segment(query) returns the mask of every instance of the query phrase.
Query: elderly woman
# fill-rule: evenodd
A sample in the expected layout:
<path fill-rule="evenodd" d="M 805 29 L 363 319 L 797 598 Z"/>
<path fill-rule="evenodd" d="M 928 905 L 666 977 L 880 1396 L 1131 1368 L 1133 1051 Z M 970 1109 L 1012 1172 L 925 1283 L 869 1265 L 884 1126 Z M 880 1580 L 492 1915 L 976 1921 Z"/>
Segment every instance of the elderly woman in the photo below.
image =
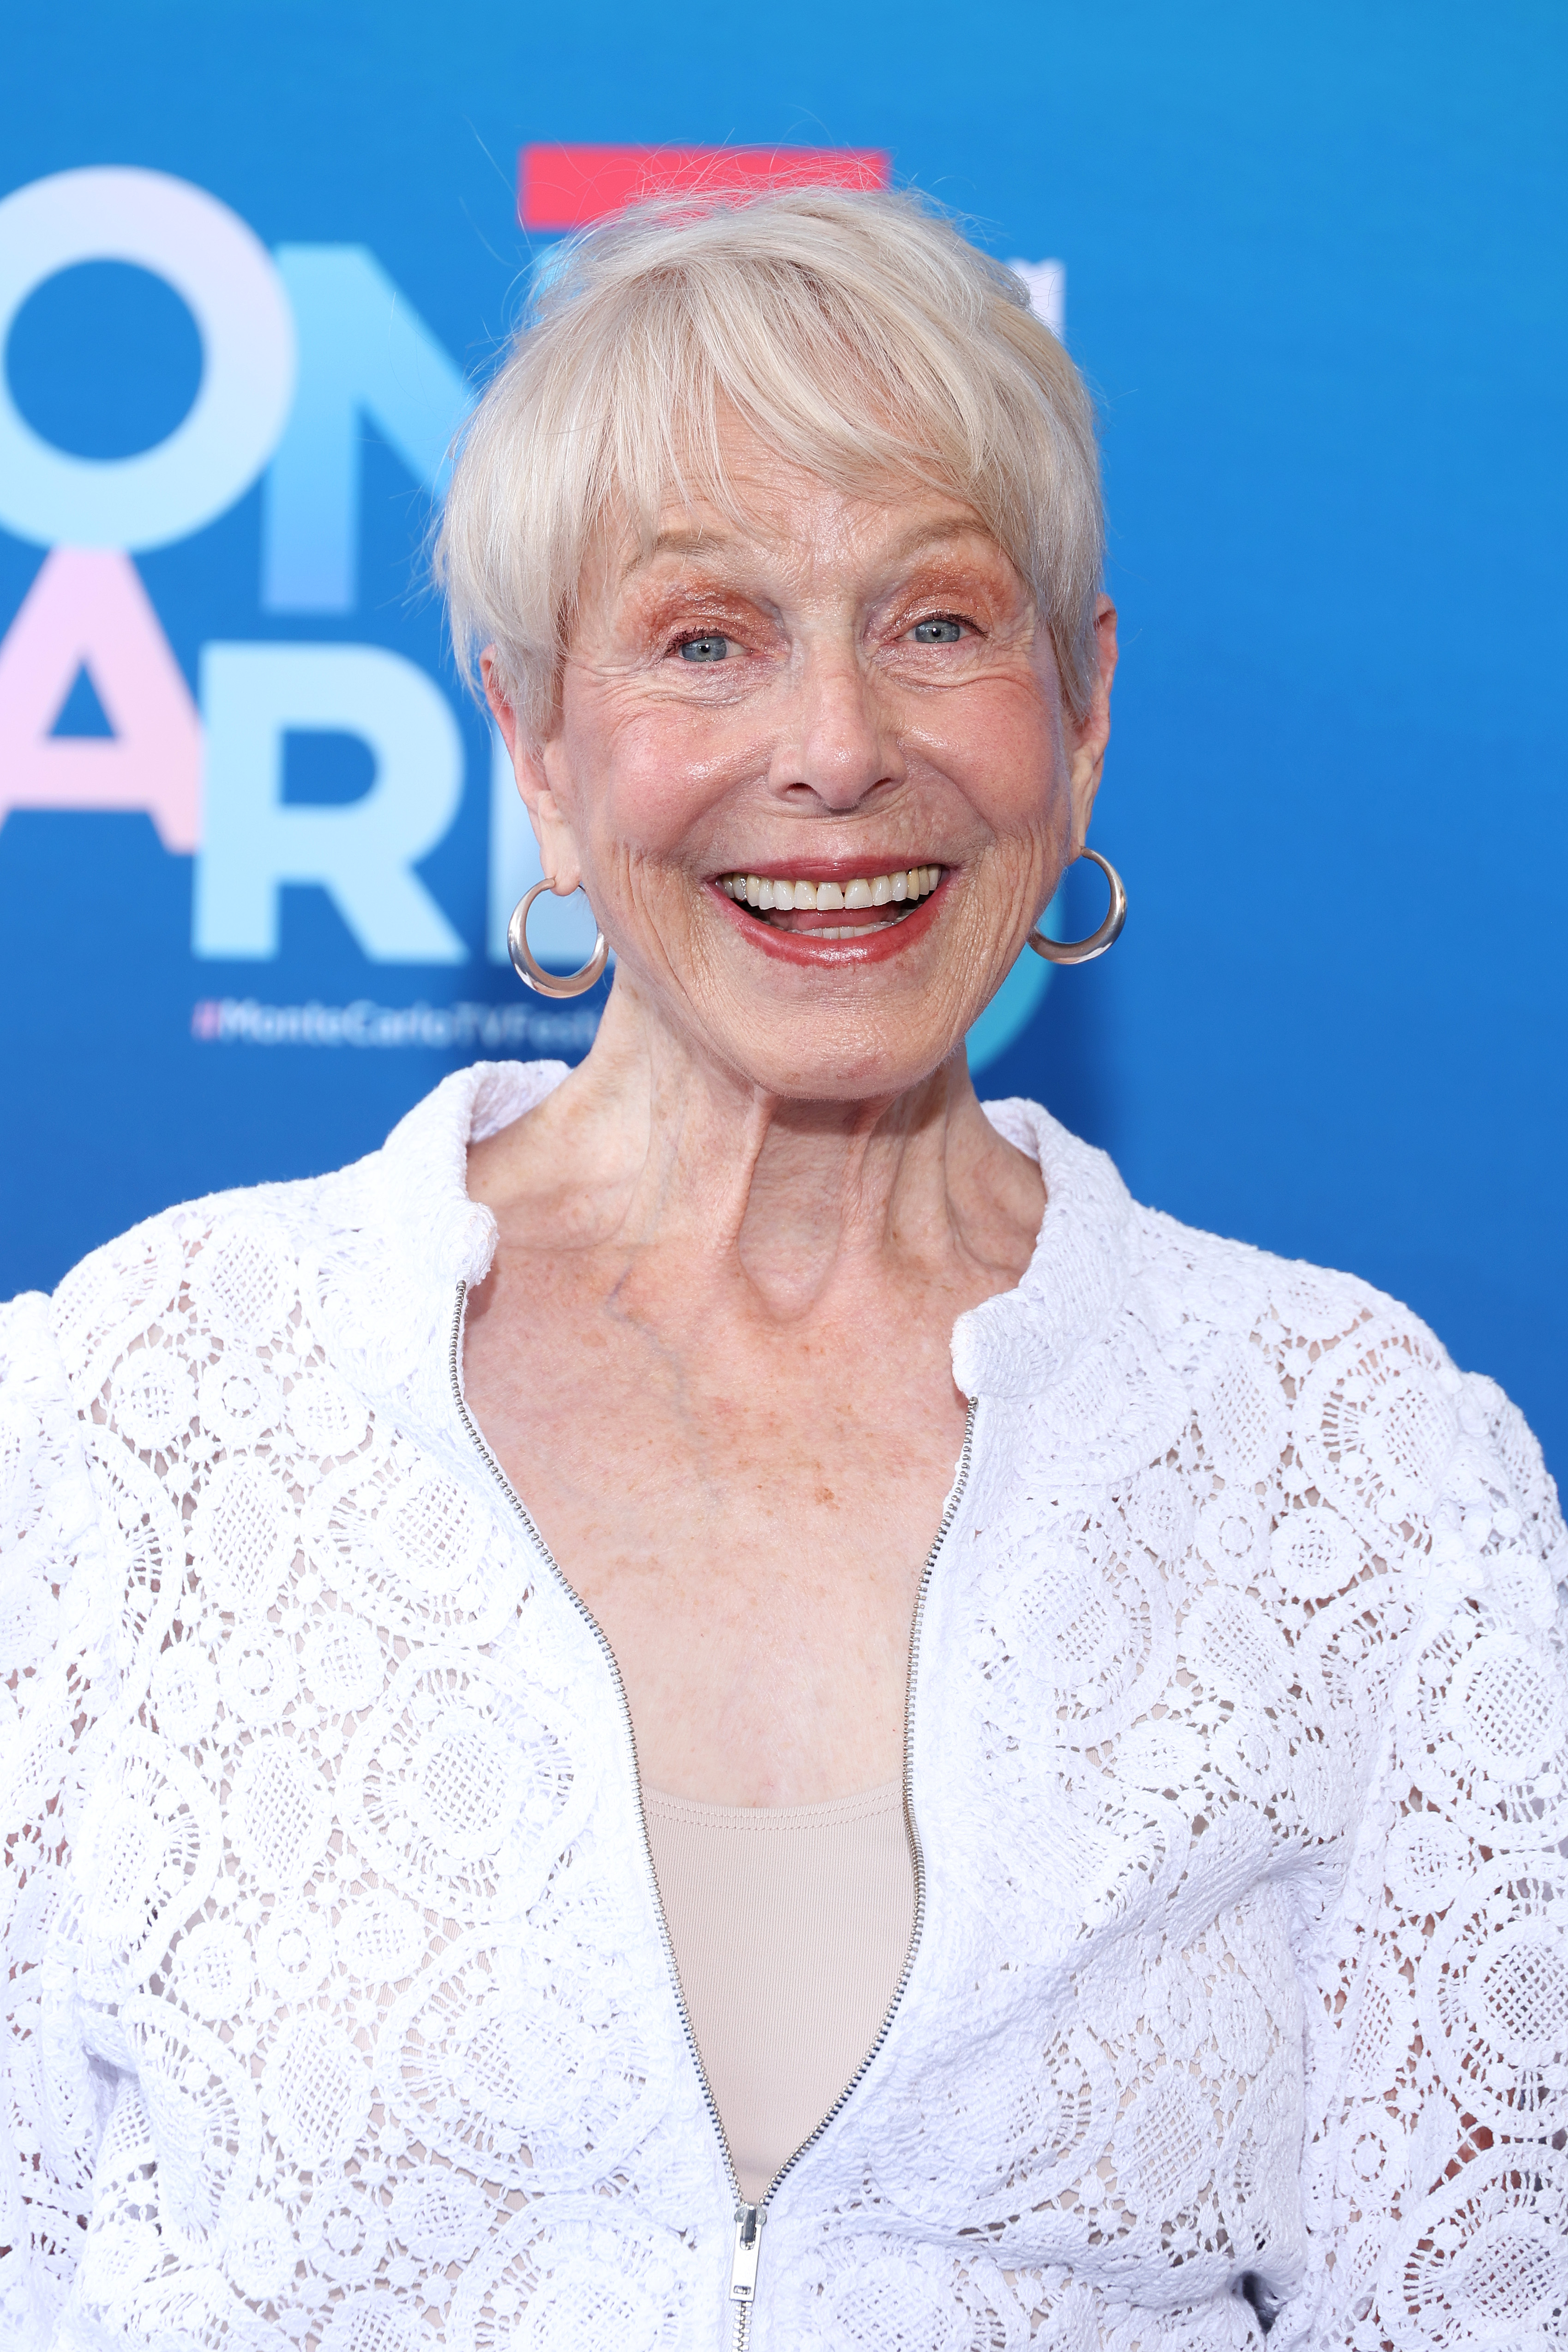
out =
<path fill-rule="evenodd" d="M 1 1343 L 14 2026 L 7 2318 L 22 2344 L 345 2352 L 1157 2352 L 1562 2343 L 1567 2308 L 1563 1897 L 1568 1716 L 1553 1582 L 1563 1528 L 1533 1443 L 1495 1387 L 1458 1374 L 1414 1317 L 1362 1284 L 1189 1231 L 1131 1202 L 1111 1167 L 1029 1102 L 976 1103 L 962 1041 L 1027 941 L 1085 836 L 1105 755 L 1114 654 L 1089 403 L 1010 276 L 906 199 L 800 191 L 607 226 L 572 249 L 472 423 L 447 505 L 442 564 L 557 891 L 583 889 L 618 963 L 599 1039 L 582 1067 L 487 1066 L 451 1077 L 357 1167 L 171 1211 L 9 1311 Z"/>

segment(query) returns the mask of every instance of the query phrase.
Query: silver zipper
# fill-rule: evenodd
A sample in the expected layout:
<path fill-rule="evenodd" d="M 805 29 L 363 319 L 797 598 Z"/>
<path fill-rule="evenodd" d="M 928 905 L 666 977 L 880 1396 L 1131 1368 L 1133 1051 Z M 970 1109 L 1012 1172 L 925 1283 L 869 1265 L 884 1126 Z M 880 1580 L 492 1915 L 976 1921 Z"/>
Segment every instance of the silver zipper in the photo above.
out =
<path fill-rule="evenodd" d="M 768 2218 L 764 2203 L 760 2205 L 741 2204 L 736 2209 L 730 2294 L 731 2301 L 748 2309 L 755 2297 L 763 2230 Z M 744 2343 L 743 2333 L 739 2332 L 742 2314 L 737 2313 L 737 2343 Z"/>
<path fill-rule="evenodd" d="M 914 1612 L 906 1687 L 903 1785 L 904 1811 L 914 1871 L 915 1909 L 911 1933 L 899 1981 L 872 2045 L 828 2112 L 774 2174 L 756 2209 L 759 2223 L 766 2219 L 765 2208 L 779 2186 L 837 2118 L 886 2042 L 907 1988 L 922 1937 L 926 1905 L 926 1884 L 923 1853 L 913 1807 L 912 1789 L 915 1696 L 925 1605 L 936 1562 L 963 1500 L 969 1478 L 976 1407 L 973 1399 L 968 1404 L 963 1445 L 958 1468 L 940 1528 L 923 1565 Z M 745 2352 L 749 2333 L 750 2298 L 740 2311 L 732 2352 Z"/>
<path fill-rule="evenodd" d="M 460 1377 L 461 1346 L 468 1284 L 458 1282 L 449 1351 L 449 1379 L 459 1420 L 545 1566 L 595 1640 L 609 1672 L 631 1758 L 639 1832 L 665 1958 L 683 2032 L 735 2200 L 730 2299 L 736 2308 L 731 2352 L 746 2352 L 768 2204 L 778 2187 L 836 2120 L 884 2045 L 909 1982 L 923 1930 L 926 1894 L 923 1855 L 912 1804 L 914 1698 L 926 1597 L 938 1557 L 961 1504 L 969 1476 L 975 1414 L 974 1400 L 969 1402 L 959 1465 L 941 1525 L 924 1563 L 915 1605 L 906 1689 L 903 1798 L 915 1879 L 915 1917 L 900 1979 L 874 2042 L 826 2115 L 777 2170 L 759 2200 L 751 2203 L 742 2195 L 733 2158 L 690 2021 L 655 1870 L 637 1763 L 635 1731 L 618 1662 L 595 1617 L 564 1575 L 467 1407 Z"/>

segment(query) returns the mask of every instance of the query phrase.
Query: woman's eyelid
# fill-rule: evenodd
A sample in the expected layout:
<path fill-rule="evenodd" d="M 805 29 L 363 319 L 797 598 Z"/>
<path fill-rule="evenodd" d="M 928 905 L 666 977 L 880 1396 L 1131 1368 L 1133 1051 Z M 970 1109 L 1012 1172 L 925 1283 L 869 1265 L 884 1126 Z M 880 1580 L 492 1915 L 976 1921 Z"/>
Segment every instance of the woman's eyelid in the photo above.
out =
<path fill-rule="evenodd" d="M 728 603 L 716 609 L 688 605 L 684 612 L 678 610 L 664 616 L 661 632 L 672 648 L 700 638 L 724 638 L 740 651 L 754 651 L 766 633 L 766 620 L 756 613 Z"/>

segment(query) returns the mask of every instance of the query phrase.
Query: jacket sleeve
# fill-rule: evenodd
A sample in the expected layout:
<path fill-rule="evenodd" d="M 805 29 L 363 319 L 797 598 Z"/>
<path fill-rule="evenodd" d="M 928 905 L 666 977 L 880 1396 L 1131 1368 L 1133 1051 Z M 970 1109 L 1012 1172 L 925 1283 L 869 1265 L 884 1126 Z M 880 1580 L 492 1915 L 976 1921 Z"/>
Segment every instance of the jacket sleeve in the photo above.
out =
<path fill-rule="evenodd" d="M 104 1556 L 80 1424 L 54 1338 L 47 1301 L 32 1294 L 0 1308 L 0 1675 L 7 1696 L 0 1706 L 0 1779 L 5 1821 L 5 1873 L 0 1911 L 6 1969 L 5 2035 L 0 2049 L 0 2091 L 8 2142 L 0 2160 L 0 2343 L 32 2347 L 50 2341 L 82 2248 L 103 2106 L 102 2088 L 69 2033 L 70 1928 L 68 1874 L 74 1822 L 92 1769 L 95 1732 L 113 1692 L 113 1650 L 100 1592 Z"/>
<path fill-rule="evenodd" d="M 1458 1438 L 1435 1508 L 1409 1528 L 1405 1581 L 1415 1612 L 1388 1704 L 1384 1737 L 1344 1894 L 1305 1947 L 1308 2074 L 1304 2185 L 1313 2284 L 1284 2307 L 1270 2346 L 1353 2352 L 1494 2344 L 1522 2352 L 1560 2345 L 1568 2298 L 1568 1697 L 1563 1592 L 1568 1558 L 1555 1493 L 1524 1422 L 1490 1381 L 1468 1378 L 1459 1389 Z"/>

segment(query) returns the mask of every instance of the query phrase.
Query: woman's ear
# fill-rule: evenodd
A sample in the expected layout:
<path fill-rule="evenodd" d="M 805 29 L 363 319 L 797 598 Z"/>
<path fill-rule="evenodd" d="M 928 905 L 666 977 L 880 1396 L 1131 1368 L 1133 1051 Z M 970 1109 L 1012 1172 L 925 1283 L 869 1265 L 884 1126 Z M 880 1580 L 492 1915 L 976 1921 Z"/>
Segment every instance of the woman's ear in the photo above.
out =
<path fill-rule="evenodd" d="M 1102 773 L 1110 727 L 1110 699 L 1118 657 L 1116 608 L 1110 598 L 1102 595 L 1096 600 L 1095 641 L 1098 677 L 1089 706 L 1082 719 L 1067 719 L 1065 731 L 1069 752 L 1069 774 L 1075 843 L 1080 846 L 1086 837 Z"/>
<path fill-rule="evenodd" d="M 557 895 L 570 895 L 581 883 L 582 870 L 574 833 L 560 807 L 549 782 L 550 744 L 533 744 L 521 725 L 491 646 L 485 649 L 480 657 L 480 669 L 486 698 L 510 757 L 516 782 L 539 845 L 542 870 Z"/>

